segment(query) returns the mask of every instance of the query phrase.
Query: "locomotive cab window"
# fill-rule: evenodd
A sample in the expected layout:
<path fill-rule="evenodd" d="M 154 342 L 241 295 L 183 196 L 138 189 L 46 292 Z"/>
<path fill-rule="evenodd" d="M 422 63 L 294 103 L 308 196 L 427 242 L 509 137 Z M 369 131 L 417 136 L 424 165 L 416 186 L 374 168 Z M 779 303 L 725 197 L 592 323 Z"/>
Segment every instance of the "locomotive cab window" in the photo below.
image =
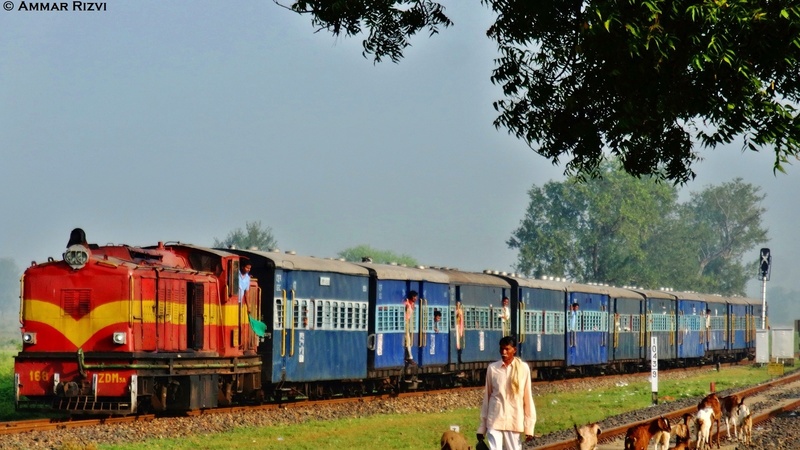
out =
<path fill-rule="evenodd" d="M 229 263 L 228 277 L 229 279 L 228 283 L 231 288 L 228 295 L 234 295 L 238 294 L 239 290 L 239 260 L 230 260 Z"/>

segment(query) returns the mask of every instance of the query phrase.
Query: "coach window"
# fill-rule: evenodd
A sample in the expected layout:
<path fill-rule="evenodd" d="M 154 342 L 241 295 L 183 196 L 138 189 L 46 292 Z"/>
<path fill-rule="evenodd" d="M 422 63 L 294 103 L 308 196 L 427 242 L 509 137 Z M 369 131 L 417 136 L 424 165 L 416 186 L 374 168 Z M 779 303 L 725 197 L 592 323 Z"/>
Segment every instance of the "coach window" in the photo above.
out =
<path fill-rule="evenodd" d="M 525 310 L 525 332 L 529 334 L 542 334 L 544 330 L 543 315 L 541 311 L 529 311 Z"/>
<path fill-rule="evenodd" d="M 306 329 L 309 327 L 309 300 L 301 300 L 295 303 L 295 326 L 300 327 Z"/>
<path fill-rule="evenodd" d="M 350 330 L 353 329 L 353 318 L 354 320 L 353 303 L 351 302 L 347 302 L 346 307 L 346 329 Z"/>
<path fill-rule="evenodd" d="M 480 320 L 479 327 L 481 329 L 490 329 L 490 308 L 480 308 L 479 311 L 479 322 Z"/>
<path fill-rule="evenodd" d="M 652 316 L 652 331 L 656 332 L 660 332 L 667 331 L 668 316 L 664 314 L 657 314 Z"/>
<path fill-rule="evenodd" d="M 327 330 L 331 329 L 331 302 L 327 300 L 321 301 L 317 300 L 317 328 Z"/>
<path fill-rule="evenodd" d="M 465 329 L 478 329 L 478 323 L 477 312 L 475 307 L 465 307 Z"/>
<path fill-rule="evenodd" d="M 545 334 L 563 334 L 566 332 L 565 319 L 565 313 L 557 311 L 545 311 Z"/>
<path fill-rule="evenodd" d="M 366 330 L 368 321 L 367 318 L 367 305 L 363 303 L 358 303 L 357 306 L 358 321 L 357 324 L 359 330 Z"/>
<path fill-rule="evenodd" d="M 275 298 L 275 329 L 281 329 L 284 327 L 284 323 L 283 304 L 281 298 Z"/>
<path fill-rule="evenodd" d="M 339 325 L 339 302 L 335 301 L 331 301 L 331 314 L 330 329 L 338 329 Z"/>
<path fill-rule="evenodd" d="M 388 306 L 378 306 L 376 313 L 376 333 L 383 333 L 397 330 L 396 329 L 396 314 L 395 310 Z"/>
<path fill-rule="evenodd" d="M 618 330 L 627 332 L 632 331 L 633 331 L 633 328 L 631 322 L 632 317 L 629 315 L 625 314 L 623 315 L 619 315 Z"/>
<path fill-rule="evenodd" d="M 308 303 L 308 306 L 306 311 L 307 315 L 305 319 L 307 323 L 307 328 L 314 329 L 315 325 L 315 320 L 316 304 L 315 299 L 311 298 Z"/>
<path fill-rule="evenodd" d="M 305 302 L 297 300 L 292 302 L 292 328 L 299 328 L 301 321 L 302 302 L 303 304 Z"/>

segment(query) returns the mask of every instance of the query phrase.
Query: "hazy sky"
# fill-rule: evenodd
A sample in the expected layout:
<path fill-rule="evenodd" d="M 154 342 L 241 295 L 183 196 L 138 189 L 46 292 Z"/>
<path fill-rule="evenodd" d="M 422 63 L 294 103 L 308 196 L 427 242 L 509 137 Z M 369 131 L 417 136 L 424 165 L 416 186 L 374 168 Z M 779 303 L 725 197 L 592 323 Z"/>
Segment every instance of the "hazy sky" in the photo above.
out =
<path fill-rule="evenodd" d="M 0 143 L 3 152 L 0 167 L 0 257 L 12 257 L 19 267 L 61 255 L 73 227 L 84 227 L 91 242 L 150 245 L 163 240 L 206 245 L 253 220 L 271 227 L 281 249 L 327 258 L 348 247 L 363 244 L 411 255 L 424 264 L 453 266 L 466 270 L 511 270 L 517 255 L 504 244 L 524 216 L 530 186 L 563 179 L 562 170 L 491 124 L 495 116 L 491 103 L 502 95 L 489 80 L 496 52 L 485 32 L 493 17 L 477 0 L 446 2 L 455 26 L 430 39 L 424 34 L 415 38 L 400 65 L 362 58 L 360 39 L 335 38 L 325 32 L 315 34 L 308 17 L 299 17 L 268 0 L 214 1 L 106 1 L 104 11 L 20 11 L 21 2 L 14 0 L 12 11 L 0 10 Z M 684 194 L 739 177 L 764 189 L 774 262 L 771 286 L 800 289 L 800 270 L 792 263 L 800 245 L 795 233 L 800 191 L 800 167 L 789 167 L 787 175 L 772 175 L 772 152 L 742 155 L 739 146 L 702 152 L 708 160 L 696 167 L 698 178 L 685 188 Z M 758 249 L 753 250 L 754 277 Z"/>

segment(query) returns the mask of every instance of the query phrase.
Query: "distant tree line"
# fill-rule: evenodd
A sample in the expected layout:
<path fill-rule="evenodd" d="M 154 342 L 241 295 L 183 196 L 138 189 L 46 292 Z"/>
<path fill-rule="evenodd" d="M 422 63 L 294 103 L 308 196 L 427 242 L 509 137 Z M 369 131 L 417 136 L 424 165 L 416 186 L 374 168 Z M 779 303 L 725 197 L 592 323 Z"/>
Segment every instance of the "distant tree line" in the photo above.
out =
<path fill-rule="evenodd" d="M 369 261 L 375 263 L 389 264 L 394 263 L 411 267 L 418 266 L 417 260 L 406 254 L 398 254 L 389 250 L 380 250 L 364 244 L 348 248 L 339 252 L 337 257 L 353 262 Z"/>
<path fill-rule="evenodd" d="M 225 238 L 221 240 L 214 238 L 213 248 L 228 248 L 251 249 L 265 251 L 269 251 L 277 247 L 277 241 L 273 235 L 271 227 L 263 227 L 260 220 L 251 222 L 246 222 L 244 229 L 238 228 L 230 232 Z"/>
<path fill-rule="evenodd" d="M 744 295 L 747 282 L 756 275 L 757 245 L 767 241 L 767 231 L 762 225 L 764 196 L 758 188 L 739 179 L 717 186 L 709 186 L 698 192 L 693 192 L 687 202 L 679 203 L 677 187 L 653 179 L 629 176 L 617 163 L 608 162 L 603 165 L 600 178 L 586 180 L 572 177 L 562 182 L 549 182 L 540 187 L 535 185 L 528 192 L 530 201 L 521 223 L 506 244 L 519 252 L 515 269 L 527 276 L 539 277 L 545 275 L 562 276 L 582 282 L 596 282 L 619 286 L 661 287 L 724 294 Z"/>

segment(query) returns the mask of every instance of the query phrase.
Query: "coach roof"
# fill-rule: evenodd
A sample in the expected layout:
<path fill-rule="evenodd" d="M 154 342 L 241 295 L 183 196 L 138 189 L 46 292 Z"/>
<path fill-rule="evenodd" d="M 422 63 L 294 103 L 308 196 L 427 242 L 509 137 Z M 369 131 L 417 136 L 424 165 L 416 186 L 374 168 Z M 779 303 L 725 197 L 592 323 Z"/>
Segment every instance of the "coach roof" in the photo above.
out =
<path fill-rule="evenodd" d="M 410 267 L 398 265 L 366 262 L 352 263 L 363 268 L 379 279 L 384 280 L 402 280 L 425 281 L 441 283 L 448 283 L 449 279 L 447 275 L 438 270 L 428 268 L 416 267 Z"/>
<path fill-rule="evenodd" d="M 508 288 L 511 286 L 508 281 L 498 276 L 479 272 L 468 272 L 455 269 L 441 269 L 449 278 L 451 283 L 466 285 L 487 285 Z"/>
<path fill-rule="evenodd" d="M 292 252 L 288 253 L 283 253 L 275 251 L 271 252 L 252 250 L 231 249 L 229 251 L 254 261 L 258 259 L 268 262 L 268 264 L 276 268 L 286 270 L 297 270 L 327 272 L 354 275 L 369 275 L 367 270 L 353 263 L 336 259 L 330 259 L 297 255 Z"/>

